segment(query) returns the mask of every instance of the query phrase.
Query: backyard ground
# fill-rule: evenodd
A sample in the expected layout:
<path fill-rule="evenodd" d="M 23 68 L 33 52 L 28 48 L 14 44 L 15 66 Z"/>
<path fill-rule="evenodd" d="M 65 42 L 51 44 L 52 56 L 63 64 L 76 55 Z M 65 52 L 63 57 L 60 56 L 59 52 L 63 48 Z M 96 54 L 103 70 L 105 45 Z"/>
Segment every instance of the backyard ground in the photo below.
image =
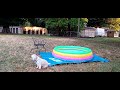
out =
<path fill-rule="evenodd" d="M 0 72 L 120 72 L 120 38 L 108 38 L 104 37 L 88 38 L 71 38 L 59 37 L 41 36 L 33 36 L 36 38 L 40 39 L 44 39 L 46 42 L 46 46 L 45 46 L 48 52 L 52 52 L 53 48 L 58 45 L 77 45 L 91 48 L 95 54 L 96 54 L 110 60 L 110 62 L 108 63 L 94 62 L 90 63 L 74 64 L 68 64 L 53 66 L 54 67 L 49 67 L 46 69 L 42 69 L 40 70 L 36 69 L 35 64 L 32 62 L 31 55 L 37 51 L 34 51 L 30 53 L 31 48 L 35 47 L 33 45 L 32 37 L 29 35 L 8 35 L 0 34 Z"/>

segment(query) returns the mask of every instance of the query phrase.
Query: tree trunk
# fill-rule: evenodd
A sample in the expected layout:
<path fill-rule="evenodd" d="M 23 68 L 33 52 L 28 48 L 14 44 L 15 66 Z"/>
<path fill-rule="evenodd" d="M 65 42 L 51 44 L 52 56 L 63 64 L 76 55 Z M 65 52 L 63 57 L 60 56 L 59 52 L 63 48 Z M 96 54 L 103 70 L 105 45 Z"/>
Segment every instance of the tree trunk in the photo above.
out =
<path fill-rule="evenodd" d="M 68 31 L 71 31 L 71 28 L 69 22 L 68 25 Z"/>
<path fill-rule="evenodd" d="M 71 27 L 69 22 L 68 23 L 68 31 L 71 31 Z M 71 18 L 68 18 L 68 21 L 70 21 Z"/>
<path fill-rule="evenodd" d="M 58 25 L 57 30 L 58 36 L 60 36 L 60 27 Z"/>

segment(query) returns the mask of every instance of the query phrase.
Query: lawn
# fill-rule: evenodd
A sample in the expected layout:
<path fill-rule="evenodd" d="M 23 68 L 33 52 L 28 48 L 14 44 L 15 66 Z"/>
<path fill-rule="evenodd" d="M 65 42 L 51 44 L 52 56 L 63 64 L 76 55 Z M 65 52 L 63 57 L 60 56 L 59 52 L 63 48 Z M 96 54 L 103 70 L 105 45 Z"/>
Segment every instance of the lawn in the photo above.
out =
<path fill-rule="evenodd" d="M 108 38 L 104 37 L 88 38 L 71 38 L 59 37 L 41 36 L 34 36 L 34 37 L 39 39 L 43 39 L 47 42 L 46 46 L 45 46 L 48 52 L 52 52 L 53 48 L 58 45 L 76 45 L 88 47 L 92 49 L 93 51 L 93 53 L 95 53 L 98 55 L 110 60 L 110 62 L 108 63 L 94 62 L 90 63 L 74 64 L 69 64 L 59 65 L 51 67 L 49 67 L 46 69 L 42 69 L 40 70 L 36 69 L 35 64 L 32 62 L 31 55 L 37 51 L 32 51 L 34 52 L 30 53 L 31 48 L 33 48 L 33 42 L 30 35 L 8 35 L 0 34 L 0 72 L 119 72 L 120 70 L 120 38 Z"/>

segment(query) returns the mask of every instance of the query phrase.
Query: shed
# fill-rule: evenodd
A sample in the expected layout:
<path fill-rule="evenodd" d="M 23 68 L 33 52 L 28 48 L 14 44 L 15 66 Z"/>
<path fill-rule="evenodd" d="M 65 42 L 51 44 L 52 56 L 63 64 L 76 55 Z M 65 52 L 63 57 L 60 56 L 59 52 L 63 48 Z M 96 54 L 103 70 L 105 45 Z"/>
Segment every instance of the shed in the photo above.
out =
<path fill-rule="evenodd" d="M 83 37 L 95 37 L 95 34 L 96 28 L 92 27 L 87 27 L 82 31 L 81 32 L 80 36 Z"/>
<path fill-rule="evenodd" d="M 28 27 L 16 26 L 9 26 L 10 32 L 14 34 L 37 34 L 41 35 L 48 34 L 48 30 L 46 28 L 38 27 L 34 27 L 36 26 L 32 27 Z"/>
<path fill-rule="evenodd" d="M 20 26 L 9 26 L 10 32 L 14 34 L 23 34 L 23 28 Z"/>
<path fill-rule="evenodd" d="M 4 27 L 0 26 L 0 34 L 2 32 L 3 28 Z"/>
<path fill-rule="evenodd" d="M 107 33 L 107 37 L 119 37 L 119 32 L 114 30 L 108 30 Z"/>
<path fill-rule="evenodd" d="M 106 33 L 104 28 L 97 28 L 95 32 L 95 36 L 105 36 L 106 34 Z"/>
<path fill-rule="evenodd" d="M 24 27 L 23 30 L 23 34 L 34 34 L 43 35 L 48 34 L 48 30 L 46 28 L 40 27 Z"/>

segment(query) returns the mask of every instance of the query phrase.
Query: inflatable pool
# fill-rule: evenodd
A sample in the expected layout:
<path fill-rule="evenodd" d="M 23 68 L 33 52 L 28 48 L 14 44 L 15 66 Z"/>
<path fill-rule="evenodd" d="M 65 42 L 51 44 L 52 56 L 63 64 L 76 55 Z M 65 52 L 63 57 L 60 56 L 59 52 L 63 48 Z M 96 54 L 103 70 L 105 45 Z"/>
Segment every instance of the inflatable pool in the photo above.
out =
<path fill-rule="evenodd" d="M 91 49 L 86 47 L 76 46 L 56 46 L 53 50 L 52 55 L 56 58 L 69 61 L 74 61 L 72 60 L 77 61 L 78 61 L 85 60 L 83 61 L 87 60 L 87 61 L 92 59 L 93 58 L 93 54 Z"/>

